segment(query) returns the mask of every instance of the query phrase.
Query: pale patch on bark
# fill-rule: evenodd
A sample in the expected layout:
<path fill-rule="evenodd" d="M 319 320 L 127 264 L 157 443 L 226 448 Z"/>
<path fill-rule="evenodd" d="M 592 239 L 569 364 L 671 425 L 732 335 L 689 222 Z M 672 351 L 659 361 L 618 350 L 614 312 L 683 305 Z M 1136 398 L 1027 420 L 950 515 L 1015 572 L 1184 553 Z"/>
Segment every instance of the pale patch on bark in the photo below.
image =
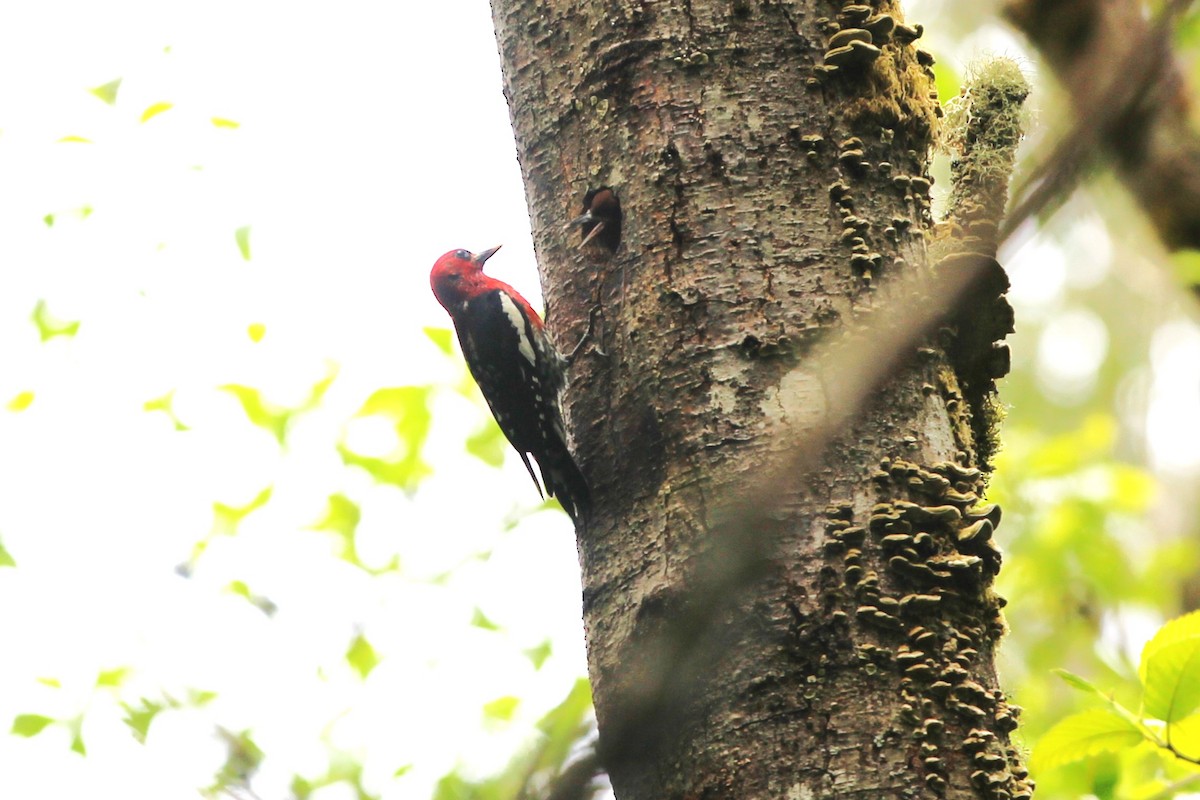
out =
<path fill-rule="evenodd" d="M 785 374 L 776 387 L 769 387 L 765 393 L 761 406 L 763 416 L 766 420 L 769 428 L 788 427 L 794 430 L 802 430 L 819 425 L 826 413 L 824 394 L 820 381 L 816 375 L 802 368 L 797 368 Z"/>

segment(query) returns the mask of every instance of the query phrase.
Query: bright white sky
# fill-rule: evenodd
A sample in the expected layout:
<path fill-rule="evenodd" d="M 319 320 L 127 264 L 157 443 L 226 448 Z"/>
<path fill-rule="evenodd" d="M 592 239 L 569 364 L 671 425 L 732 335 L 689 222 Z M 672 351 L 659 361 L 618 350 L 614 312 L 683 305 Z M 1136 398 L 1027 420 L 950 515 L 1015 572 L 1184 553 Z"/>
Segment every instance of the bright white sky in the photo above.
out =
<path fill-rule="evenodd" d="M 498 474 L 461 454 L 461 441 L 487 413 L 448 391 L 439 404 L 430 448 L 436 474 L 412 500 L 342 465 L 331 445 L 371 390 L 461 377 L 421 334 L 422 326 L 448 324 L 428 290 L 428 267 L 444 250 L 505 245 L 489 268 L 532 298 L 539 292 L 489 13 L 483 0 L 412 3 L 44 1 L 6 8 L 0 44 L 0 405 L 32 392 L 29 408 L 0 412 L 0 538 L 19 568 L 0 570 L 0 731 L 19 713 L 85 719 L 86 759 L 69 752 L 70 734 L 60 725 L 30 739 L 0 734 L 0 798 L 192 798 L 226 756 L 212 729 L 251 730 L 268 757 L 254 787 L 265 800 L 285 797 L 293 772 L 315 779 L 325 771 L 330 746 L 365 761 L 367 788 L 387 798 L 422 797 L 457 762 L 485 775 L 500 769 L 540 714 L 561 699 L 584 668 L 575 549 L 565 515 L 540 513 L 503 535 L 496 520 L 538 499 L 518 462 Z M 296 422 L 287 452 L 249 421 L 221 384 L 250 384 L 283 405 L 296 403 L 333 363 L 339 374 L 320 408 Z M 360 538 L 365 560 L 381 565 L 398 552 L 401 572 L 378 580 L 334 557 L 327 535 L 310 531 L 331 492 L 344 492 L 364 507 Z M 189 581 L 173 571 L 211 527 L 213 501 L 243 505 L 271 485 L 271 503 L 247 518 L 238 537 L 215 540 Z M 185 697 L 189 687 L 218 693 L 209 706 L 160 714 L 144 746 L 127 734 L 118 702 Z M 77 337 L 40 342 L 29 315 L 40 299 L 57 318 L 82 321 Z M 384 659 L 365 682 L 350 672 L 341 655 L 361 630 Z M 1104 358 L 1083 310 L 1059 326 L 1082 337 L 1066 368 Z M 508 694 L 524 698 L 513 726 L 483 725 L 481 705 Z M 1155 362 L 1178 366 L 1180 347 L 1197 348 L 1193 325 L 1164 332 Z M 1017 294 L 1041 303 L 1062 293 L 1017 260 Z M 279 606 L 272 619 L 223 588 L 236 579 Z M 142 405 L 171 391 L 187 433 Z M 556 653 L 538 673 L 520 652 L 547 638 Z M 118 690 L 94 689 L 97 673 L 122 666 L 132 670 Z M 121 78 L 116 105 L 105 105 L 86 89 Z M 505 629 L 497 634 L 467 625 L 477 607 Z M 377 429 L 355 431 L 364 448 L 391 446 Z M 233 231 L 250 225 L 251 261 L 240 256 Z M 322 800 L 348 797 L 344 784 L 314 795 Z M 143 111 L 164 101 L 172 108 L 142 123 Z M 429 579 L 467 561 L 447 584 Z M 237 129 L 215 127 L 212 117 L 235 120 Z M 247 335 L 250 325 L 265 326 L 259 343 Z M 473 554 L 495 548 L 490 561 L 471 561 Z"/>
<path fill-rule="evenodd" d="M 536 298 L 537 279 L 489 15 L 485 3 L 77 2 L 22 3 L 6 10 L 0 48 L 0 404 L 32 391 L 28 409 L 0 413 L 0 538 L 19 566 L 1 571 L 0 728 L 20 713 L 84 719 L 85 759 L 69 751 L 70 735 L 58 725 L 31 739 L 0 735 L 0 797 L 193 798 L 226 756 L 212 728 L 249 729 L 269 756 L 254 786 L 262 798 L 284 798 L 293 772 L 315 779 L 326 770 L 326 742 L 366 761 L 368 787 L 386 797 L 420 797 L 458 761 L 490 774 L 517 750 L 532 720 L 561 699 L 584 668 L 573 538 L 565 515 L 547 512 L 498 537 L 497 519 L 538 499 L 519 463 L 501 475 L 460 454 L 463 434 L 479 427 L 486 411 L 447 392 L 429 449 L 437 473 L 413 501 L 342 465 L 332 446 L 343 426 L 373 389 L 459 377 L 420 332 L 449 322 L 428 291 L 428 267 L 444 250 L 505 245 L 492 270 Z M 297 403 L 333 362 L 340 372 L 321 408 L 297 422 L 286 454 L 217 385 L 247 383 L 283 405 Z M 363 557 L 381 565 L 398 551 L 402 573 L 377 580 L 331 556 L 331 540 L 308 530 L 336 490 L 361 503 Z M 216 540 L 189 581 L 173 572 L 211 527 L 213 501 L 242 506 L 270 484 L 273 500 L 246 520 L 239 537 Z M 129 735 L 116 702 L 185 697 L 189 686 L 219 695 L 206 709 L 162 713 L 143 747 Z M 29 315 L 40 298 L 57 318 L 83 321 L 78 336 L 40 343 Z M 384 659 L 364 683 L 348 669 L 341 656 L 360 629 Z M 514 726 L 484 726 L 480 706 L 505 694 L 523 697 Z M 273 620 L 222 588 L 238 579 L 279 605 Z M 171 390 L 188 433 L 142 404 Z M 550 637 L 556 653 L 539 673 L 520 652 Z M 134 668 L 118 691 L 92 689 L 100 669 Z M 459 570 L 448 586 L 428 580 L 492 547 L 493 558 Z M 108 106 L 85 90 L 121 78 L 116 105 Z M 495 634 L 467 624 L 477 606 L 506 630 Z M 250 225 L 252 260 L 242 260 L 233 231 Z M 142 123 L 142 112 L 160 101 L 174 107 Z M 246 332 L 252 323 L 266 326 L 261 343 Z M 212 116 L 237 121 L 237 129 L 215 127 Z M 343 796 L 345 784 L 316 796 Z"/>

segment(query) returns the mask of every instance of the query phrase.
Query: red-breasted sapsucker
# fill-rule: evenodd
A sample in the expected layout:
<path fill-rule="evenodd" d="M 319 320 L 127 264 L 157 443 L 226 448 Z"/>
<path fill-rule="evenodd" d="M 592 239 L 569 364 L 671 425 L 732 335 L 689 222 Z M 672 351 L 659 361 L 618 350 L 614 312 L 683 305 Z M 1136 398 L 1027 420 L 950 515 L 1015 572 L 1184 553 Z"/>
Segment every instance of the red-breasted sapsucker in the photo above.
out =
<path fill-rule="evenodd" d="M 557 498 L 576 524 L 586 519 L 590 506 L 590 494 L 586 481 L 568 449 L 558 396 L 565 380 L 565 361 L 549 338 L 542 321 L 527 301 L 512 287 L 483 273 L 483 265 L 500 247 L 495 247 L 476 254 L 460 249 L 447 252 L 436 261 L 429 276 L 433 292 L 453 320 L 469 370 L 479 386 L 501 430 L 519 454 L 540 493 L 542 488 L 529 460 L 530 455 L 538 463 L 546 493 Z"/>

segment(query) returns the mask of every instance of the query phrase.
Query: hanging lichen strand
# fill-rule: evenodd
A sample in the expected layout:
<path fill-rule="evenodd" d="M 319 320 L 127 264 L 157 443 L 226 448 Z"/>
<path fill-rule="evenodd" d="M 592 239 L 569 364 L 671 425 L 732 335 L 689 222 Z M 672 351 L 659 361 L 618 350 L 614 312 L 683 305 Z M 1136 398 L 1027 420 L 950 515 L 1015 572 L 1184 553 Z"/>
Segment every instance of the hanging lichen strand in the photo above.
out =
<path fill-rule="evenodd" d="M 1013 311 L 1005 296 L 1009 286 L 1007 275 L 996 259 L 999 229 L 1004 217 L 1017 146 L 1023 137 L 1026 119 L 1024 104 L 1031 88 L 1015 61 L 995 57 L 974 65 L 960 95 L 947 104 L 948 112 L 940 143 L 951 155 L 952 189 L 945 218 L 937 227 L 929 251 L 938 273 L 961 269 L 975 269 L 981 274 L 959 305 L 959 313 L 952 320 L 945 345 L 966 403 L 958 412 L 958 425 L 970 425 L 976 463 L 988 472 L 999 443 L 999 428 L 1003 415 L 996 393 L 995 380 L 1009 373 L 1010 357 L 1005 337 L 1014 330 Z"/>

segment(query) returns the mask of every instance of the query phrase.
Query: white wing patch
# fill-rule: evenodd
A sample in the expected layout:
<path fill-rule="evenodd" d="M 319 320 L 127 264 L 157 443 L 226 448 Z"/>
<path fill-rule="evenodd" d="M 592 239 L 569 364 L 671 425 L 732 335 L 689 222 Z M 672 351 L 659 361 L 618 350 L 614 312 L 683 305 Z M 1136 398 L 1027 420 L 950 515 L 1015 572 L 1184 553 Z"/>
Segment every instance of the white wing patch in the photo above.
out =
<path fill-rule="evenodd" d="M 501 306 L 517 333 L 519 344 L 519 351 L 527 360 L 532 365 L 536 366 L 536 357 L 533 344 L 527 333 L 527 322 L 521 310 L 506 292 L 499 292 Z"/>

